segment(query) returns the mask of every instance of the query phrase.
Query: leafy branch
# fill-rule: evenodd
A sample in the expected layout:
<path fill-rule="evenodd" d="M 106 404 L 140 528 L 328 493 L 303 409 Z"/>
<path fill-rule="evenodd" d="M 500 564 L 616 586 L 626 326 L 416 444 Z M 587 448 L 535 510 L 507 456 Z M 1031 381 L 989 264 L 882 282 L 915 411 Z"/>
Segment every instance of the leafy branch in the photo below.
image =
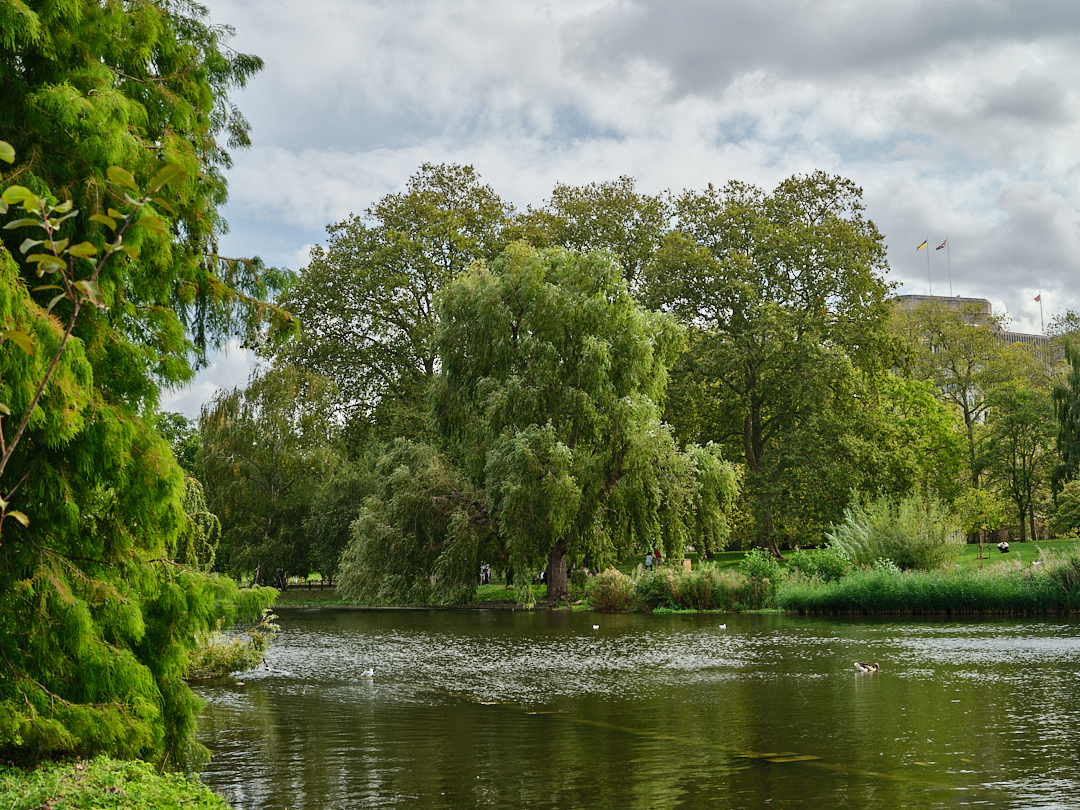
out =
<path fill-rule="evenodd" d="M 68 238 L 59 238 L 63 223 L 79 214 L 70 200 L 55 205 L 21 185 L 10 186 L 0 196 L 0 214 L 6 214 L 11 206 L 21 207 L 25 215 L 4 225 L 5 230 L 27 227 L 40 228 L 42 238 L 27 237 L 19 246 L 25 262 L 34 267 L 35 275 L 45 283 L 33 288 L 33 292 L 58 291 L 44 310 L 49 314 L 63 300 L 70 301 L 72 306 L 63 335 L 12 437 L 5 437 L 3 420 L 12 416 L 10 407 L 0 402 L 0 473 L 1 477 L 22 437 L 38 404 L 55 372 L 82 309 L 88 304 L 100 309 L 107 309 L 99 283 L 100 274 L 111 257 L 121 252 L 132 260 L 138 259 L 138 248 L 123 243 L 125 234 L 136 224 L 157 235 L 168 236 L 168 228 L 159 217 L 138 214 L 151 203 L 175 214 L 167 201 L 154 195 L 166 185 L 185 182 L 187 172 L 178 164 L 169 164 L 161 168 L 142 191 L 129 171 L 117 166 L 109 166 L 107 177 L 130 207 L 126 214 L 109 207 L 106 214 L 93 214 L 88 219 L 105 227 L 113 236 L 100 250 L 88 240 L 72 245 Z M 0 345 L 9 340 L 30 357 L 35 353 L 34 337 L 18 329 L 2 329 L 0 333 Z M 0 532 L 4 521 L 8 516 L 27 528 L 30 520 L 23 512 L 9 509 L 11 491 L 0 495 Z M 10 144 L 0 140 L 0 159 L 11 164 L 16 154 Z"/>

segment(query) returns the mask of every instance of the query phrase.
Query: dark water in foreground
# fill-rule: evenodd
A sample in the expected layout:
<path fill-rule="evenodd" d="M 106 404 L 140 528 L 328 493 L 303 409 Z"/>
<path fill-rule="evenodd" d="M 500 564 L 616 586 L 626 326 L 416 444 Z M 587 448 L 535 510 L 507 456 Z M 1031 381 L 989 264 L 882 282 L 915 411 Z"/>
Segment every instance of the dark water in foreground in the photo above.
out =
<path fill-rule="evenodd" d="M 204 780 L 239 808 L 637 808 L 878 806 L 883 807 L 1080 807 L 1080 625 L 1073 619 L 969 621 L 848 621 L 748 615 L 661 616 L 553 613 L 282 610 L 269 672 L 247 674 L 245 686 L 203 686 L 197 690 L 208 703 L 200 721 L 202 741 L 215 753 Z M 881 661 L 879 675 L 856 675 L 854 660 Z M 358 677 L 374 665 L 374 680 Z"/>

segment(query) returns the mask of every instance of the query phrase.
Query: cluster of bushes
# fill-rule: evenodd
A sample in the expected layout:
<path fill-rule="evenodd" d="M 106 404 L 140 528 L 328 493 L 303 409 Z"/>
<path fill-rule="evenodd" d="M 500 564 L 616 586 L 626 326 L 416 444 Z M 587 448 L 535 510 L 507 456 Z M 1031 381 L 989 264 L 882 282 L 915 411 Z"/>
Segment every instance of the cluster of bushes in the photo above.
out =
<path fill-rule="evenodd" d="M 773 604 L 780 579 L 780 566 L 772 556 L 759 548 L 747 554 L 740 571 L 720 569 L 707 562 L 694 571 L 677 568 L 663 568 L 653 571 L 638 571 L 631 576 L 612 568 L 597 575 L 593 580 L 589 593 L 590 604 L 594 610 L 616 612 L 670 610 L 745 610 L 765 608 Z"/>

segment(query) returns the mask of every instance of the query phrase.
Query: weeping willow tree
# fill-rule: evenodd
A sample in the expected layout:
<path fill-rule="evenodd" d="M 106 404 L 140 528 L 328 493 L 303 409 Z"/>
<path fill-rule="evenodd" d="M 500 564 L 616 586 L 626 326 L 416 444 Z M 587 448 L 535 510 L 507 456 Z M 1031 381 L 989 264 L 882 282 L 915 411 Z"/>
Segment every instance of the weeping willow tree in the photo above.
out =
<path fill-rule="evenodd" d="M 645 311 L 633 298 L 618 266 L 607 253 L 579 254 L 558 250 L 538 251 L 517 242 L 489 266 L 480 262 L 452 282 L 441 298 L 436 342 L 441 368 L 431 391 L 440 449 L 400 442 L 381 464 L 384 492 L 366 501 L 342 564 L 341 585 L 359 594 L 388 600 L 461 599 L 472 593 L 481 556 L 504 558 L 515 573 L 519 601 L 529 602 L 531 574 L 545 570 L 549 601 L 567 596 L 567 560 L 597 565 L 629 552 L 636 543 L 663 547 L 665 555 L 680 555 L 687 542 L 722 543 L 728 532 L 725 515 L 736 488 L 734 470 L 713 447 L 680 450 L 659 416 L 668 367 L 682 346 L 682 331 L 670 317 Z"/>

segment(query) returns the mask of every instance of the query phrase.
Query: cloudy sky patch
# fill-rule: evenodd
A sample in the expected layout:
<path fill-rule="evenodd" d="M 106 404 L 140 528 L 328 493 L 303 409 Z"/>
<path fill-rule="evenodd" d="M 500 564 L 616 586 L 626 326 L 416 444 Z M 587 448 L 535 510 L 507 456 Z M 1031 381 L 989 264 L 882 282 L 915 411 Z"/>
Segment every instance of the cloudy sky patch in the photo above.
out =
<path fill-rule="evenodd" d="M 456 0 L 209 0 L 212 20 L 235 27 L 234 48 L 262 56 L 267 66 L 235 99 L 252 124 L 253 149 L 233 155 L 226 250 L 298 269 L 313 244 L 325 242 L 325 225 L 362 211 L 387 192 L 400 190 L 422 162 L 465 162 L 518 208 L 543 202 L 556 182 L 581 184 L 631 175 L 643 191 L 682 190 L 739 179 L 770 189 L 787 176 L 819 169 L 849 177 L 864 189 L 867 213 L 886 237 L 892 274 L 902 292 L 949 294 L 947 251 L 930 251 L 930 279 L 920 241 L 950 241 L 952 288 L 956 295 L 984 297 L 1009 310 L 1016 331 L 1039 331 L 1037 292 L 1042 289 L 1045 316 L 1080 307 L 1075 279 L 1080 262 L 1080 140 L 1076 127 L 1080 72 L 1080 5 L 1073 2 L 865 0 L 670 0 L 663 2 Z M 199 391 L 244 383 L 247 370 L 231 360 L 203 373 Z"/>

